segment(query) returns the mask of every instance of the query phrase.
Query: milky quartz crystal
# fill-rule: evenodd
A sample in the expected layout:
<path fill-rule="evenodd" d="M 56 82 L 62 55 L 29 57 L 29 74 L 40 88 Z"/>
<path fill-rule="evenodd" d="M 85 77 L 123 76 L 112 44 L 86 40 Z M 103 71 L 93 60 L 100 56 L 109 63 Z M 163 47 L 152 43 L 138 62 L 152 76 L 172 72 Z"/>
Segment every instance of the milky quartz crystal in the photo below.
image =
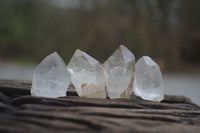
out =
<path fill-rule="evenodd" d="M 36 68 L 34 72 L 33 77 L 31 92 L 31 95 L 34 96 L 48 97 L 55 98 L 63 96 L 66 96 L 66 94 L 68 87 L 70 83 L 70 75 L 67 70 L 67 68 L 64 62 L 59 55 L 55 52 L 45 58 Z"/>
<path fill-rule="evenodd" d="M 74 54 L 71 60 L 68 65 L 68 71 L 70 72 L 71 76 L 71 81 L 73 84 L 76 90 L 76 91 L 80 97 L 93 98 L 106 98 L 105 83 L 105 71 L 101 63 L 100 63 L 95 59 L 84 52 L 78 49 L 77 49 Z"/>
<path fill-rule="evenodd" d="M 134 79 L 134 73 L 135 61 L 135 57 L 133 53 L 128 50 L 125 46 L 121 45 L 104 63 L 103 65 L 105 69 L 107 72 L 106 85 L 107 91 L 109 98 L 113 99 L 118 98 L 128 98 L 131 96 L 133 83 Z"/>
<path fill-rule="evenodd" d="M 156 101 L 160 102 L 164 97 L 164 90 L 163 86 L 162 75 L 159 67 L 151 58 L 147 56 L 144 56 L 138 60 L 136 64 L 135 78 L 134 85 L 134 90 L 135 94 L 146 100 L 155 101 Z"/>

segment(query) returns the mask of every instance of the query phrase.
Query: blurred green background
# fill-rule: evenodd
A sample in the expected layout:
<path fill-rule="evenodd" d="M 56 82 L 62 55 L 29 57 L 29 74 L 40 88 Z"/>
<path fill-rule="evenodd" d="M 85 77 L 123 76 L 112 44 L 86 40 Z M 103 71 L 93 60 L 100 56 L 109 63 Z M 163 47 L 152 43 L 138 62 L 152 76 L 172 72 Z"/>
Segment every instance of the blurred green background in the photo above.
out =
<path fill-rule="evenodd" d="M 103 63 L 121 43 L 127 46 L 135 55 L 137 59 L 144 55 L 148 55 L 154 59 L 159 65 L 163 73 L 163 79 L 165 90 L 165 94 L 180 95 L 184 95 L 190 98 L 196 103 L 200 105 L 200 25 L 200 0 L 0 0 L 0 79 L 13 79 L 32 80 L 32 76 L 36 65 L 40 63 L 42 59 L 51 53 L 57 51 L 67 64 L 76 49 L 79 48 Z"/>
<path fill-rule="evenodd" d="M 199 70 L 200 60 L 200 0 L 113 0 L 0 0 L 0 60 L 5 61 L 13 61 L 21 63 L 32 63 L 37 64 L 46 56 L 56 50 L 67 63 L 68 63 L 75 49 L 79 48 L 103 63 L 120 44 L 124 44 L 135 54 L 137 59 L 144 55 L 148 55 L 155 59 L 160 65 L 162 70 L 172 71 Z"/>

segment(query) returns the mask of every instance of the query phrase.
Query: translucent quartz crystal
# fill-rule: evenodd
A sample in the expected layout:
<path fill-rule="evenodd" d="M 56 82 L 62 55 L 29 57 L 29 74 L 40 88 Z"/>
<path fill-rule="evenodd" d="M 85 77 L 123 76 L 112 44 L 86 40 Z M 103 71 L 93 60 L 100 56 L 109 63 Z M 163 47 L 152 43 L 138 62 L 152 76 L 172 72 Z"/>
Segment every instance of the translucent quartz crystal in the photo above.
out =
<path fill-rule="evenodd" d="M 33 79 L 32 83 L 31 94 L 33 96 L 50 97 L 54 98 L 62 96 L 66 96 L 66 94 L 68 87 L 70 83 L 70 75 L 67 70 L 67 68 L 64 62 L 59 55 L 55 52 L 45 58 L 36 68 L 33 75 Z"/>
<path fill-rule="evenodd" d="M 131 96 L 133 83 L 134 79 L 134 72 L 135 62 L 135 58 L 134 54 L 129 51 L 125 46 L 121 45 L 104 63 L 103 65 L 108 74 L 107 77 L 106 83 L 107 91 L 109 98 L 113 99 L 118 98 L 128 98 Z"/>
<path fill-rule="evenodd" d="M 144 56 L 138 60 L 136 64 L 135 78 L 134 85 L 134 90 L 135 94 L 146 100 L 155 101 L 159 101 L 163 100 L 164 94 L 164 90 L 163 86 L 162 75 L 159 67 L 151 58 L 147 56 Z"/>
<path fill-rule="evenodd" d="M 100 63 L 96 60 L 84 52 L 78 49 L 77 49 L 74 54 L 71 60 L 68 65 L 68 71 L 70 72 L 71 76 L 71 81 L 73 84 L 76 90 L 76 91 L 80 97 L 95 98 L 106 98 L 105 83 L 105 71 L 101 63 Z"/>

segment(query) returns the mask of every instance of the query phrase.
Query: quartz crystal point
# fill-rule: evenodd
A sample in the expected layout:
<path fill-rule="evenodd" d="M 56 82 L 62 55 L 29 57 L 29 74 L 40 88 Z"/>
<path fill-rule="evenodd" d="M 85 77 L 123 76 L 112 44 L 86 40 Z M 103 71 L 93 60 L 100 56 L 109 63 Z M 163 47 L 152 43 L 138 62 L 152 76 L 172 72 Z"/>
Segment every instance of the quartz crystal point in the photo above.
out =
<path fill-rule="evenodd" d="M 125 46 L 121 45 L 104 63 L 103 65 L 105 69 L 107 72 L 106 85 L 107 91 L 109 98 L 113 99 L 118 98 L 127 98 L 131 97 L 134 78 L 135 59 L 135 57 L 133 53 L 128 50 Z"/>
<path fill-rule="evenodd" d="M 95 59 L 90 56 L 84 52 L 78 49 L 77 49 L 74 54 L 71 60 L 68 65 L 68 71 L 70 72 L 71 76 L 71 81 L 73 84 L 76 90 L 76 91 L 80 97 L 93 98 L 106 98 L 105 83 L 105 71 L 101 63 L 100 63 Z"/>
<path fill-rule="evenodd" d="M 144 56 L 138 60 L 136 64 L 135 79 L 134 83 L 134 87 L 133 91 L 135 92 L 135 95 L 139 96 L 145 100 L 156 101 L 161 102 L 159 101 L 163 100 L 164 94 L 164 90 L 163 86 L 162 75 L 159 67 L 151 58 L 147 56 Z"/>
<path fill-rule="evenodd" d="M 32 83 L 31 94 L 33 96 L 37 96 L 46 97 L 55 98 L 63 96 L 66 96 L 66 94 L 68 87 L 70 83 L 70 75 L 67 70 L 67 68 L 64 62 L 59 55 L 55 52 L 45 58 L 36 68 L 33 75 L 33 79 Z"/>

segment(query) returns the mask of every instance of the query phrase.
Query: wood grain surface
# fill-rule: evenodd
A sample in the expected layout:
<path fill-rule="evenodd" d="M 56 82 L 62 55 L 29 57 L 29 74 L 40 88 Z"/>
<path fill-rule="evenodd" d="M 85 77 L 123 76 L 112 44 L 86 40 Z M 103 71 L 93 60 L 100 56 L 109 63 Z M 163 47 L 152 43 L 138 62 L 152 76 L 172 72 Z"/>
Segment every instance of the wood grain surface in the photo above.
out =
<path fill-rule="evenodd" d="M 13 133 L 58 133 L 79 132 L 83 133 L 94 132 L 107 132 L 111 133 L 126 132 L 142 132 L 140 133 L 149 132 L 156 132 L 165 133 L 174 132 L 183 133 L 200 132 L 200 107 L 195 104 L 189 99 L 183 96 L 177 96 L 165 95 L 165 99 L 161 103 L 146 101 L 136 96 L 132 95 L 130 99 L 117 99 L 113 100 L 109 99 L 90 99 L 78 97 L 73 86 L 69 87 L 66 97 L 54 98 L 46 98 L 30 96 L 30 92 L 31 82 L 26 81 L 8 80 L 0 80 L 0 133 Z"/>

